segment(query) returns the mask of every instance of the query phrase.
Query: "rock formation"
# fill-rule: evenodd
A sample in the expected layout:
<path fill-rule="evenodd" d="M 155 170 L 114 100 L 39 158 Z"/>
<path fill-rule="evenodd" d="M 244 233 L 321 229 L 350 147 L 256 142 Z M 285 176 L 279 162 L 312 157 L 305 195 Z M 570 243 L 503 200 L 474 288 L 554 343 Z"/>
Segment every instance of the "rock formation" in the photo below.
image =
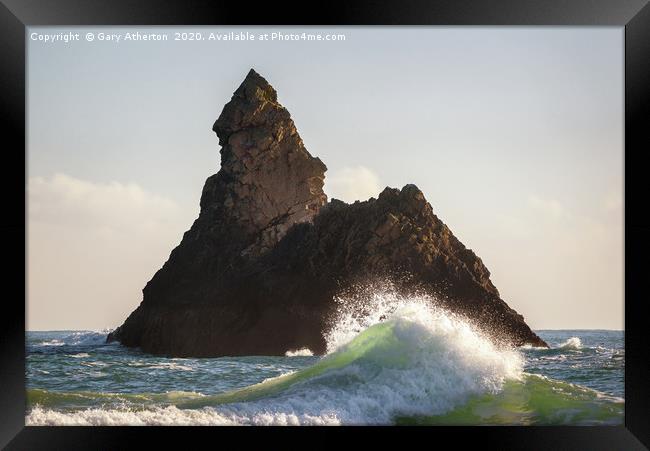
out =
<path fill-rule="evenodd" d="M 406 185 L 402 190 L 387 188 L 375 199 L 349 204 L 333 199 L 328 204 L 323 189 L 326 166 L 307 152 L 288 111 L 278 103 L 276 91 L 252 68 L 213 126 L 222 147 L 220 172 L 208 178 L 202 191 L 200 215 L 161 268 L 143 290 L 143 302 L 107 340 L 118 340 L 125 346 L 140 347 L 146 352 L 176 356 L 283 355 L 287 350 L 307 347 L 316 353 L 325 352 L 325 335 L 336 309 L 335 297 L 376 280 L 390 280 L 397 291 L 430 294 L 448 309 L 464 315 L 494 335 L 517 345 L 547 346 L 503 300 L 489 278 L 490 273 L 477 256 L 456 239 L 447 226 L 435 216 L 423 193 L 414 185 Z"/>

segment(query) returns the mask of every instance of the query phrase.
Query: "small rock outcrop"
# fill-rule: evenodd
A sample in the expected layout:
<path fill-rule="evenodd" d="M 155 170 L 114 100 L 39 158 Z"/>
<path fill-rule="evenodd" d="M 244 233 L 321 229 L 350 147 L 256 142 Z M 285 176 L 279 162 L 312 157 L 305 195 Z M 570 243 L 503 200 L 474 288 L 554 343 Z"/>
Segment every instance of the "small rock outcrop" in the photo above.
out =
<path fill-rule="evenodd" d="M 513 344 L 547 346 L 503 300 L 489 278 L 490 273 L 477 256 L 456 239 L 447 226 L 436 217 L 421 191 L 414 184 L 398 189 L 387 188 L 375 199 L 349 204 L 333 199 L 328 203 L 323 188 L 326 166 L 307 151 L 287 110 L 277 102 L 277 92 L 252 68 L 213 126 L 222 147 L 220 172 L 208 178 L 202 191 L 200 215 L 169 258 L 144 289 L 141 305 L 106 339 L 154 353 L 174 356 L 283 355 L 287 350 L 307 347 L 318 354 L 326 350 L 325 334 L 336 311 L 336 296 L 375 281 L 388 281 L 401 293 L 427 293 L 448 309 L 465 316 L 494 335 Z"/>

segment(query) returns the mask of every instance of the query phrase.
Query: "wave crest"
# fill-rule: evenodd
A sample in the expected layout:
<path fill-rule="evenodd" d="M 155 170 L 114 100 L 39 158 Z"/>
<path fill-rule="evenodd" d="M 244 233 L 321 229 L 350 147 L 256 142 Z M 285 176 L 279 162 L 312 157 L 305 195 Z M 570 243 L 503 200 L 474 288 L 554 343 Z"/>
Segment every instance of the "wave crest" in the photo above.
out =
<path fill-rule="evenodd" d="M 572 337 L 563 342 L 559 347 L 560 349 L 569 350 L 581 350 L 583 346 L 581 341 L 580 338 L 576 337 Z"/>

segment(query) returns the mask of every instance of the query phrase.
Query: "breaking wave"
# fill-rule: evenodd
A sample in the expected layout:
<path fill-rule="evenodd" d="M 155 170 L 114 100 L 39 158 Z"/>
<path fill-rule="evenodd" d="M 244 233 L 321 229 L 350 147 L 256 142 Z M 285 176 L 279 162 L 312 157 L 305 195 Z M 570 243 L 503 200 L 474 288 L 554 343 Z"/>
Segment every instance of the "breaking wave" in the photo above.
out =
<path fill-rule="evenodd" d="M 183 392 L 148 394 L 55 393 L 40 390 L 28 390 L 30 409 L 27 418 L 28 425 L 152 425 L 185 424 L 199 425 L 240 424 L 262 425 L 317 424 L 618 424 L 622 421 L 623 401 L 586 388 L 525 373 L 523 357 L 519 350 L 497 345 L 462 319 L 434 306 L 422 298 L 401 298 L 385 293 L 376 295 L 361 309 L 342 309 L 334 326 L 327 335 L 328 353 L 311 366 L 240 389 L 214 395 Z"/>

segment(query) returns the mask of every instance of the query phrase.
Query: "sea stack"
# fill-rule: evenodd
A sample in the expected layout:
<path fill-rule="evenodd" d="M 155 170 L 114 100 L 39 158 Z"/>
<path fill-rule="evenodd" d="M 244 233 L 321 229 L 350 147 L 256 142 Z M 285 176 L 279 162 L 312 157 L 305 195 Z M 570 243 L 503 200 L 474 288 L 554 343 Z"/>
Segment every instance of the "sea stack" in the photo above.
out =
<path fill-rule="evenodd" d="M 399 293 L 424 293 L 449 310 L 461 314 L 496 337 L 516 345 L 547 346 L 501 298 L 480 258 L 466 248 L 434 214 L 432 208 L 416 185 L 384 189 L 376 199 L 349 204 L 333 199 L 328 203 L 323 190 L 326 166 L 307 151 L 287 110 L 278 103 L 276 90 L 252 68 L 213 125 L 221 146 L 221 170 L 206 180 L 200 200 L 200 214 L 167 261 L 143 289 L 143 300 L 136 310 L 107 339 L 151 353 L 182 357 L 207 357 L 243 355 L 283 355 L 288 350 L 306 347 L 318 354 L 326 351 L 325 337 L 342 294 L 358 291 L 360 297 L 374 281 L 389 282 Z"/>

